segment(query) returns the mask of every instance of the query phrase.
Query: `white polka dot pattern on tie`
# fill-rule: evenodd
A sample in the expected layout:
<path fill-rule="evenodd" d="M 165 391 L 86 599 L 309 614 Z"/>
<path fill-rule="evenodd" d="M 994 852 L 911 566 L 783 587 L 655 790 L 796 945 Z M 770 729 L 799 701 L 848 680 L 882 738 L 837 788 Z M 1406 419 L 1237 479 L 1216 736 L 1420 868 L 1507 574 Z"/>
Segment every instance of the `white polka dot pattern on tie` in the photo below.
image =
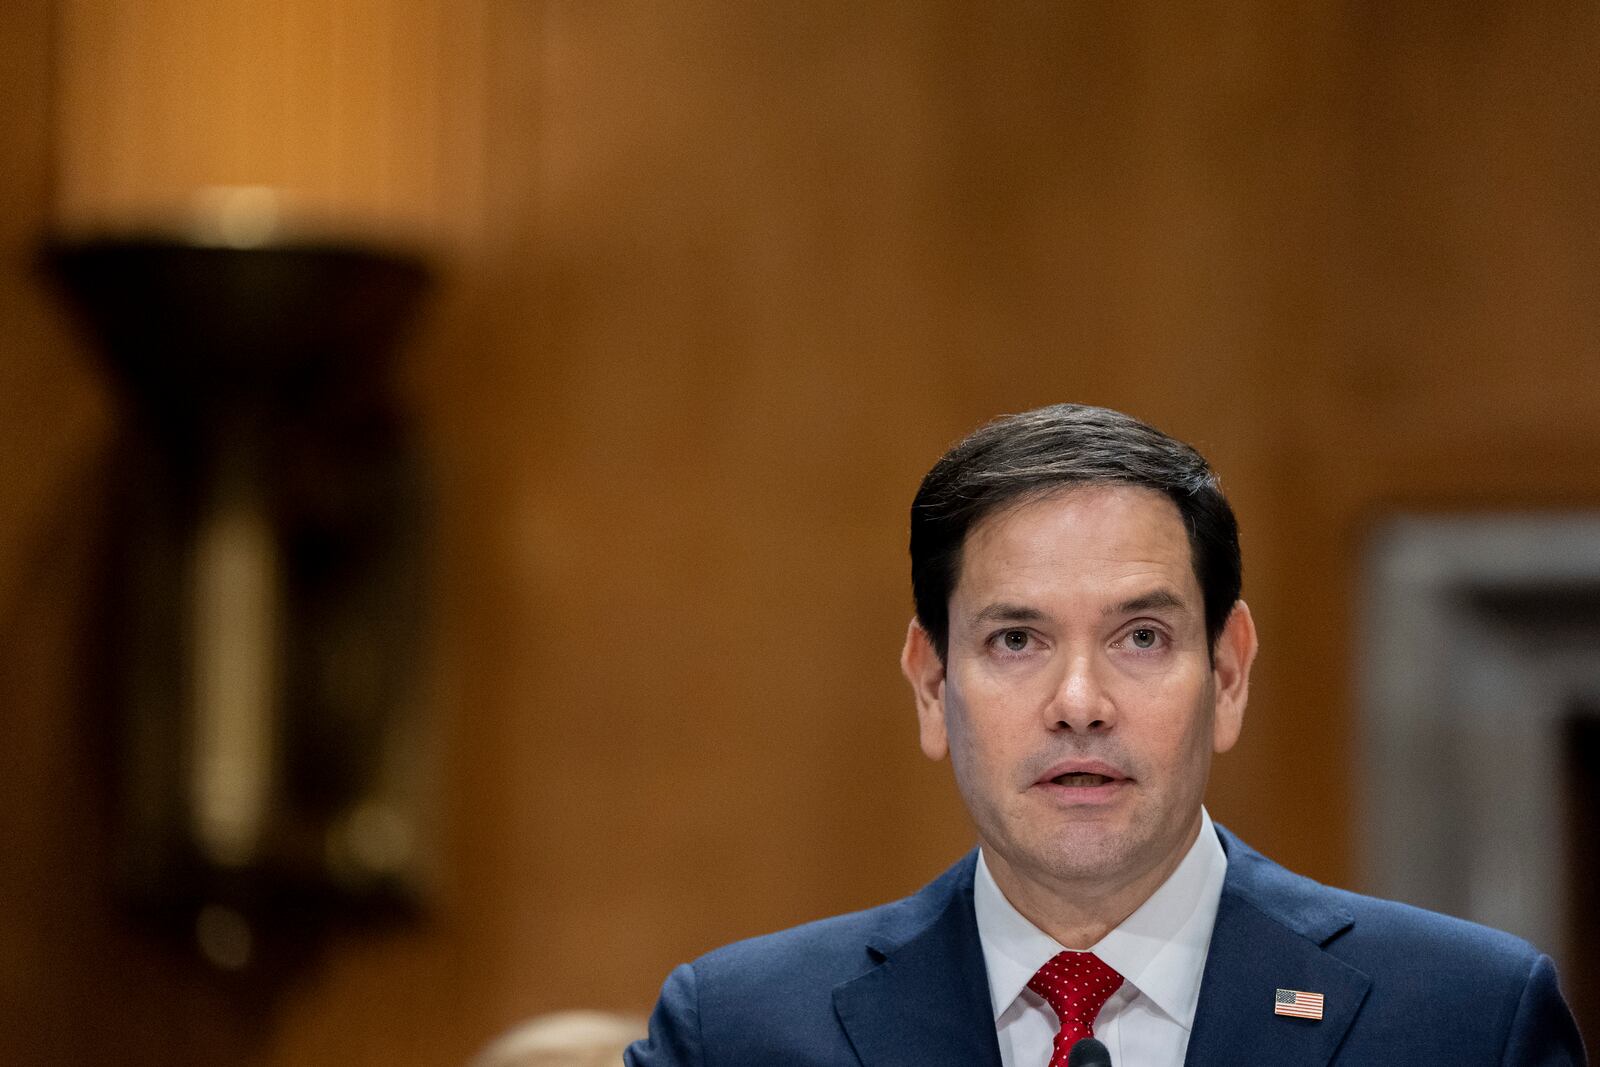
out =
<path fill-rule="evenodd" d="M 1063 951 L 1045 963 L 1028 983 L 1028 987 L 1045 1000 L 1056 1013 L 1060 1022 L 1049 1067 L 1065 1067 L 1072 1047 L 1078 1040 L 1093 1036 L 1093 1023 L 1106 1001 L 1122 985 L 1123 977 L 1092 953 Z"/>

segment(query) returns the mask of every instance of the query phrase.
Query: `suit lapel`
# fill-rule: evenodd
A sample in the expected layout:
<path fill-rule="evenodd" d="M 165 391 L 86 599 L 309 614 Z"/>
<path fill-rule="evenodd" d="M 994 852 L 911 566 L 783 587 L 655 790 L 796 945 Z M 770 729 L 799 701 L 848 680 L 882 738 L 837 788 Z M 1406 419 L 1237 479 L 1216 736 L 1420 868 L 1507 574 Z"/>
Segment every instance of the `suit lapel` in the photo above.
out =
<path fill-rule="evenodd" d="M 878 966 L 834 989 L 835 1010 L 864 1067 L 924 1067 L 932 1063 L 958 1063 L 966 1067 L 1001 1067 L 985 967 L 972 904 L 973 854 L 966 861 L 914 899 L 934 915 L 925 925 L 913 925 L 902 940 L 891 932 L 868 947 Z"/>
<path fill-rule="evenodd" d="M 1352 924 L 1351 916 L 1329 902 L 1328 890 L 1271 863 L 1219 828 L 1229 864 L 1203 977 L 1198 1008 L 1185 1062 L 1192 1066 L 1220 1063 L 1270 1063 L 1287 1067 L 1324 1067 L 1331 1059 L 1360 1008 L 1370 986 L 1369 977 L 1325 951 L 1323 946 Z M 1324 1017 L 1318 1021 L 1275 1015 L 1274 994 L 1279 988 L 1324 994 Z"/>

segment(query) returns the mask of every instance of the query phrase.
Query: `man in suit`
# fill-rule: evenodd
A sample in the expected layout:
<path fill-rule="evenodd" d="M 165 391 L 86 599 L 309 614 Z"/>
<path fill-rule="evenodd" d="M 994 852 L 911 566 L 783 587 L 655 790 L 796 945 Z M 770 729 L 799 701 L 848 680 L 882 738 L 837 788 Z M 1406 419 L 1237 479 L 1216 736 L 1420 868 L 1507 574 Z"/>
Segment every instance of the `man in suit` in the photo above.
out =
<path fill-rule="evenodd" d="M 950 761 L 980 846 L 917 895 L 895 903 L 730 946 L 676 969 L 666 982 L 646 1039 L 627 1052 L 630 1065 L 959 1065 L 1062 1067 L 1080 1039 L 1097 1037 L 1118 1065 L 1583 1064 L 1583 1050 L 1548 958 L 1520 940 L 1482 927 L 1319 885 L 1273 864 L 1211 821 L 1201 804 L 1212 758 L 1238 739 L 1258 640 L 1241 588 L 1237 526 L 1213 473 L 1195 450 L 1127 416 L 1104 409 L 1062 404 L 991 422 L 954 447 L 927 474 L 912 505 L 911 548 L 915 609 L 901 661 L 915 697 L 923 752 Z"/>

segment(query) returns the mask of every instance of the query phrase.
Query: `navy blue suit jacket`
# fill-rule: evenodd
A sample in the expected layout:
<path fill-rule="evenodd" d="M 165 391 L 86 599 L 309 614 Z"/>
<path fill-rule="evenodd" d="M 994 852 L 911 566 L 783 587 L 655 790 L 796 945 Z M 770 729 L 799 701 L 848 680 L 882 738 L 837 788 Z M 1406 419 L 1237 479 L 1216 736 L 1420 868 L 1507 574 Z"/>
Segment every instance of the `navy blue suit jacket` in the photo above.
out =
<path fill-rule="evenodd" d="M 1188 1065 L 1404 1067 L 1554 1067 L 1584 1064 L 1582 1046 L 1549 959 L 1522 940 L 1482 926 L 1320 885 L 1277 866 L 1219 827 L 1228 866 L 1186 1059 Z M 975 851 L 916 895 L 894 903 L 724 947 L 671 973 L 650 1022 L 650 1036 L 624 1056 L 629 1067 L 931 1067 L 1001 1067 L 986 976 L 973 906 Z M 1274 993 L 1280 988 L 1323 993 L 1326 1014 L 1318 1021 L 1274 1015 Z"/>

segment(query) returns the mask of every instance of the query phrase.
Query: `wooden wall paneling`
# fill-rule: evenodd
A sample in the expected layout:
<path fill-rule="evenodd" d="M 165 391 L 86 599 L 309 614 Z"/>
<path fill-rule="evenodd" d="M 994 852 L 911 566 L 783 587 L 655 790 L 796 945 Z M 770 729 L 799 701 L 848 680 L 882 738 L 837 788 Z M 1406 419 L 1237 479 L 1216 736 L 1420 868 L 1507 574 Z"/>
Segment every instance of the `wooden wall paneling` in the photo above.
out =
<path fill-rule="evenodd" d="M 501 340 L 528 353 L 515 379 L 528 436 L 513 444 L 525 484 L 511 502 L 535 599 L 521 645 L 537 656 L 536 719 L 522 741 L 525 765 L 552 772 L 526 778 L 515 847 L 542 855 L 545 877 L 519 905 L 517 977 L 531 1005 L 596 999 L 642 1009 L 671 959 L 737 932 L 762 930 L 774 912 L 814 914 L 861 898 L 821 845 L 840 832 L 869 837 L 882 827 L 849 809 L 872 760 L 846 756 L 883 729 L 909 741 L 893 656 L 904 613 L 896 536 L 861 562 L 864 524 L 898 521 L 899 501 L 877 491 L 876 457 L 904 455 L 908 446 L 869 414 L 918 396 L 918 348 L 896 334 L 921 286 L 899 213 L 873 218 L 886 192 L 916 181 L 916 164 L 863 152 L 849 108 L 861 103 L 860 80 L 889 87 L 868 118 L 905 109 L 901 61 L 889 56 L 878 71 L 843 65 L 822 87 L 801 75 L 841 45 L 797 13 L 680 18 L 577 6 L 550 11 L 544 114 L 547 206 L 524 253 L 540 264 L 541 311 Z M 820 629 L 877 639 L 877 650 L 815 655 Z M 577 797 L 590 800 L 588 822 L 565 814 Z M 868 610 L 857 578 L 886 593 Z M 798 35 L 795 55 L 783 55 L 789 18 Z M 582 652 L 599 639 L 602 671 Z M 880 849 L 905 847 L 885 834 Z"/>

